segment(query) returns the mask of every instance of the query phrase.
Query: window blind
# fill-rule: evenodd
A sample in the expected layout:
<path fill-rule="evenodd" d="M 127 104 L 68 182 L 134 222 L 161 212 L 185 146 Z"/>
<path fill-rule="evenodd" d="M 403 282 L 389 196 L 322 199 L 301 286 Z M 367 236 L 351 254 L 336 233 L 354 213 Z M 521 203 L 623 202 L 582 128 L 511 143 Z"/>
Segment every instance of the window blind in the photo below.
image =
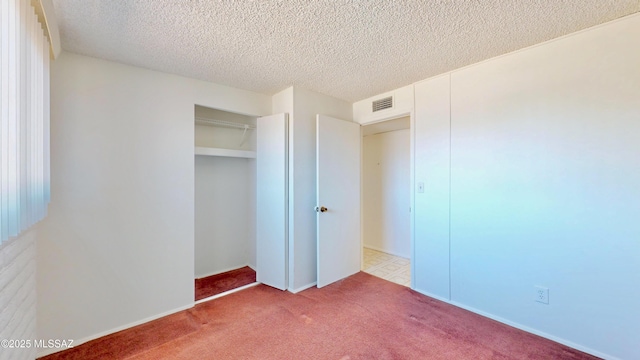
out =
<path fill-rule="evenodd" d="M 30 227 L 46 216 L 47 208 L 50 198 L 49 122 L 49 67 L 50 63 L 49 44 L 30 0 L 2 0 L 0 6 L 0 153 L 1 160 L 0 171 L 0 244 Z"/>

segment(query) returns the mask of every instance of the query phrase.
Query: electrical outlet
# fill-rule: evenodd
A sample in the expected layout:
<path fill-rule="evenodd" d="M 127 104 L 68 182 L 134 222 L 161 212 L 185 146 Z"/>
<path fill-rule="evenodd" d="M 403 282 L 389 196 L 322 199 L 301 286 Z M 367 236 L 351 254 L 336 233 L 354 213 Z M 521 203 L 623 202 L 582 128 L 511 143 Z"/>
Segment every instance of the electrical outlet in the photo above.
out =
<path fill-rule="evenodd" d="M 544 287 L 536 286 L 535 287 L 535 301 L 538 302 L 545 304 L 549 304 L 549 289 Z"/>

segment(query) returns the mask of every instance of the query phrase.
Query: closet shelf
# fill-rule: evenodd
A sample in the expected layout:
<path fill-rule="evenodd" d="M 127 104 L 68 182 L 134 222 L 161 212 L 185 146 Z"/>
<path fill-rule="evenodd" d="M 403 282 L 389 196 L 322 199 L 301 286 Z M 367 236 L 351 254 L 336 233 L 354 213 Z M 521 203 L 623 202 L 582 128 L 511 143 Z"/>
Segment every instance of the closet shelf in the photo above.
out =
<path fill-rule="evenodd" d="M 241 158 L 256 158 L 256 151 L 239 150 L 219 148 L 199 147 L 195 147 L 195 155 L 208 156 L 232 157 Z"/>

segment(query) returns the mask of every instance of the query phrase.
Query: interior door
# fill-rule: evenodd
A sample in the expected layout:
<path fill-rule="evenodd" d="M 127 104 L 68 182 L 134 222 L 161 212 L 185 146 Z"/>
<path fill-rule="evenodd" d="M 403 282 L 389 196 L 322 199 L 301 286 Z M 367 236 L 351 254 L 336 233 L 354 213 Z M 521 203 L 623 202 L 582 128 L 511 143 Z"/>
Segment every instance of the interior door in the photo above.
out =
<path fill-rule="evenodd" d="M 360 271 L 361 261 L 361 251 L 360 176 L 361 168 L 360 163 L 361 137 L 359 124 L 322 115 L 317 115 L 316 123 L 317 129 L 317 241 L 317 288 L 322 287 Z"/>
<path fill-rule="evenodd" d="M 287 288 L 287 263 L 286 258 L 288 241 L 288 121 L 287 113 L 257 118 L 256 183 L 256 251 L 257 281 L 270 286 L 283 290 Z"/>

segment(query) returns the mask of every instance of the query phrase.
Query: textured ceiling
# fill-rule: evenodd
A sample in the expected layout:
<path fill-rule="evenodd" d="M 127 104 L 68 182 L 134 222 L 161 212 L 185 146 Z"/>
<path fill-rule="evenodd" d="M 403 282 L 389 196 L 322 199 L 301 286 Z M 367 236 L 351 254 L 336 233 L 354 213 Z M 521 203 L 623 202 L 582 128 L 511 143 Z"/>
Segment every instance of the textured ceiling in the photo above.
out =
<path fill-rule="evenodd" d="M 63 50 L 269 94 L 294 85 L 354 102 L 451 70 L 640 11 L 640 0 L 317 0 L 87 0 L 53 0 L 60 26 Z"/>

